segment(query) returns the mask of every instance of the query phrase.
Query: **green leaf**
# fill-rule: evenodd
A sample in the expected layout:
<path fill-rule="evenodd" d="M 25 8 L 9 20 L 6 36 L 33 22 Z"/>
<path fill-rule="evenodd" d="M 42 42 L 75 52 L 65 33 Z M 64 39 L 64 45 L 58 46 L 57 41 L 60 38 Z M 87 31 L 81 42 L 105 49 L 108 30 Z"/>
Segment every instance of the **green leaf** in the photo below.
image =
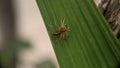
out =
<path fill-rule="evenodd" d="M 54 49 L 55 53 L 57 57 L 58 63 L 59 61 L 60 68 L 118 68 L 118 67 L 120 63 L 120 44 L 119 42 L 108 25 L 106 21 L 100 12 L 97 8 L 93 1 L 94 0 L 36 0 L 41 13 L 45 23 L 46 27 Z M 62 21 L 64 17 L 65 19 L 65 23 L 70 29 L 70 31 L 66 32 L 66 34 L 64 38 L 60 36 L 57 37 L 52 34 L 59 28 L 55 28 L 57 24 L 59 26 L 61 23 L 61 19 Z"/>

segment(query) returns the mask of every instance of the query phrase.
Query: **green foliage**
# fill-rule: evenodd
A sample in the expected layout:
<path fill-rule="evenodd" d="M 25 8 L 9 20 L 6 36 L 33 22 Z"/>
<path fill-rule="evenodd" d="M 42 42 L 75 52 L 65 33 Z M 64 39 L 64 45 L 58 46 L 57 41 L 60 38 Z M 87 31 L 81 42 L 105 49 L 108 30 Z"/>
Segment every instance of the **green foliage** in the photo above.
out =
<path fill-rule="evenodd" d="M 29 42 L 28 41 L 18 40 L 13 40 L 15 41 L 7 42 L 5 43 L 4 46 L 0 52 L 0 64 L 1 62 L 0 66 L 3 66 L 0 68 L 15 68 L 16 66 L 17 61 L 18 63 L 18 55 L 19 51 L 25 48 L 30 48 L 31 46 Z"/>
<path fill-rule="evenodd" d="M 42 62 L 40 62 L 36 64 L 36 68 L 56 68 L 55 64 L 49 59 L 46 60 Z"/>
<path fill-rule="evenodd" d="M 60 66 L 60 68 L 118 68 L 118 67 L 120 63 L 120 46 L 119 42 L 108 25 L 104 18 L 97 8 L 93 1 L 94 0 L 37 0 L 37 3 L 45 23 L 46 27 L 54 49 L 56 55 Z M 59 24 L 60 26 L 62 18 L 65 18 L 65 24 L 69 27 L 71 31 L 67 32 L 65 38 L 61 38 L 53 36 L 53 34 L 57 28 L 54 28 L 56 22 L 57 26 Z"/>

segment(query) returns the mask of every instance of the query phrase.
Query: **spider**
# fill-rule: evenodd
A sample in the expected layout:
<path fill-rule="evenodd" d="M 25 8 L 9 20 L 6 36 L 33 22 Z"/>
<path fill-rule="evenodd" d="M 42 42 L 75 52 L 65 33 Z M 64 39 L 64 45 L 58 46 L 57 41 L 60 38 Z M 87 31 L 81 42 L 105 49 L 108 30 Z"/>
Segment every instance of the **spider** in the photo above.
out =
<path fill-rule="evenodd" d="M 62 36 L 64 39 L 64 33 L 69 30 L 69 27 L 65 24 L 64 23 L 65 19 L 63 19 L 62 21 L 61 19 L 61 24 L 58 28 L 53 34 L 55 36 Z"/>

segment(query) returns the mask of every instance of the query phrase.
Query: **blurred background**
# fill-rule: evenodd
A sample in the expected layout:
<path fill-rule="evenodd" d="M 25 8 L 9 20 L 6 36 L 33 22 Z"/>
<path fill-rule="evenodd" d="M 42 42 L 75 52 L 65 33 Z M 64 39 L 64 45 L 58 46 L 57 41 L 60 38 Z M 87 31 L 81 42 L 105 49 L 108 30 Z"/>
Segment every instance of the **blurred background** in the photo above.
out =
<path fill-rule="evenodd" d="M 48 35 L 42 18 L 38 7 L 35 0 L 0 0 L 0 68 L 59 68 L 59 66 L 56 59 L 51 43 Z"/>

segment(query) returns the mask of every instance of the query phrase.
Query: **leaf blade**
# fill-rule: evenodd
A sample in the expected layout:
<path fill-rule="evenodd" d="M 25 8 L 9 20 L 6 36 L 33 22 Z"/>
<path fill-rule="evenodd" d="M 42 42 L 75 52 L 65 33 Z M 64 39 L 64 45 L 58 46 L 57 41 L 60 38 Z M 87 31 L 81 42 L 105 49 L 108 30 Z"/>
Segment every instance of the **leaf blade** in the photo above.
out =
<path fill-rule="evenodd" d="M 101 68 L 110 68 L 117 67 L 118 64 L 120 60 L 120 55 L 119 50 L 120 45 L 119 43 L 113 34 L 111 30 L 106 23 L 106 22 L 103 17 L 100 13 L 95 5 L 92 0 L 59 0 L 61 1 L 55 0 L 37 0 L 37 2 L 44 20 L 46 26 L 48 31 L 48 33 L 51 39 L 52 44 L 58 60 L 59 64 L 61 68 Z M 60 20 L 64 17 L 66 18 L 65 23 L 70 27 L 71 31 L 68 33 L 69 37 L 67 40 L 59 40 L 58 38 L 54 38 L 54 36 L 52 35 L 55 29 L 48 26 L 50 25 L 54 25 L 54 19 L 56 20 L 57 24 L 60 24 Z M 109 59 L 108 57 L 109 55 Z M 97 65 L 96 63 L 97 61 Z"/>

